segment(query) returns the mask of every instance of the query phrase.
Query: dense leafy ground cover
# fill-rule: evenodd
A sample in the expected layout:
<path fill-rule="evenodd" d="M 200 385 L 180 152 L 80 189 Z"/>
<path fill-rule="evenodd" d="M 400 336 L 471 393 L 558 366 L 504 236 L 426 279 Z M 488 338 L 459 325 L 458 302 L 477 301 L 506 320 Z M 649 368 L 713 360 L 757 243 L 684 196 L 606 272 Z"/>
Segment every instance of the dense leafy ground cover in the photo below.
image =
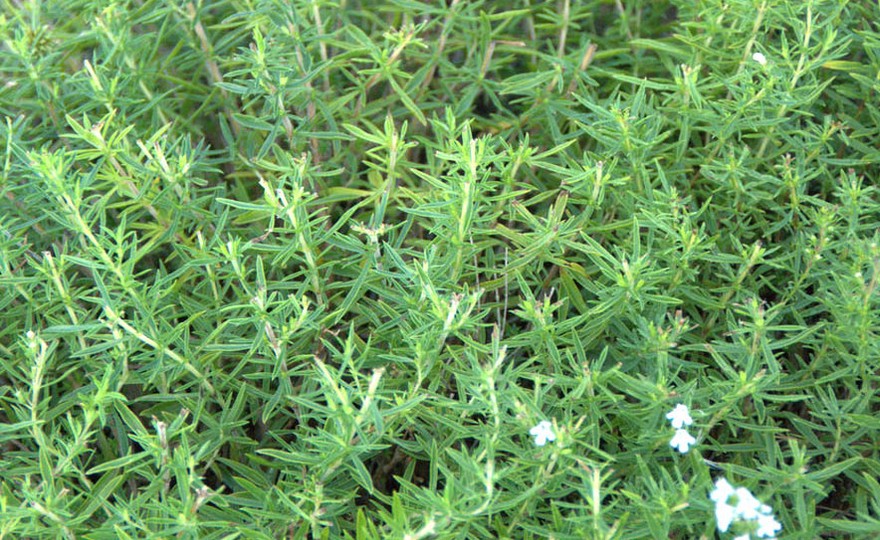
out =
<path fill-rule="evenodd" d="M 874 538 L 880 535 L 880 291 L 880 107 L 880 5 L 873 1 L 789 0 L 382 1 L 328 0 L 3 0 L 0 22 L 0 538 L 644 538 L 783 537 Z M 782 531 L 758 523 L 758 514 L 778 520 Z"/>

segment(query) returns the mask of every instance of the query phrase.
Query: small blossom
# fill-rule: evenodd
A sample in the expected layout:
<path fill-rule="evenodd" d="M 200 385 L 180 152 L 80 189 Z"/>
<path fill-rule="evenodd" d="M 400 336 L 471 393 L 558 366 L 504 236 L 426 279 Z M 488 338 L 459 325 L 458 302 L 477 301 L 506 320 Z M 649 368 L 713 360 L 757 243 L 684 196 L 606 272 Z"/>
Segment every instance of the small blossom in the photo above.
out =
<path fill-rule="evenodd" d="M 717 503 L 715 509 L 716 523 L 719 531 L 726 532 L 735 518 L 735 511 L 734 507 L 726 503 Z"/>
<path fill-rule="evenodd" d="M 717 526 L 720 532 L 726 532 L 729 528 L 735 517 L 735 508 L 727 502 L 730 496 L 734 494 L 735 488 L 723 477 L 716 480 L 715 488 L 710 494 L 710 499 L 716 503 L 715 512 Z"/>
<path fill-rule="evenodd" d="M 782 526 L 772 515 L 766 514 L 762 514 L 757 517 L 758 525 L 757 536 L 761 538 L 774 538 L 777 532 L 781 530 Z"/>
<path fill-rule="evenodd" d="M 548 442 L 552 442 L 556 440 L 556 434 L 553 432 L 552 425 L 549 421 L 543 420 L 531 429 L 529 433 L 535 438 L 535 444 L 538 446 L 543 446 Z"/>
<path fill-rule="evenodd" d="M 762 66 L 766 66 L 767 62 L 766 56 L 759 52 L 755 52 L 752 56 L 752 59 L 758 63 Z"/>
<path fill-rule="evenodd" d="M 728 499 L 735 491 L 735 489 L 725 478 L 721 477 L 716 481 L 714 490 L 710 494 L 710 499 L 717 503 L 725 503 Z"/>
<path fill-rule="evenodd" d="M 690 426 L 693 422 L 687 406 L 683 404 L 678 404 L 673 410 L 666 415 L 666 418 L 670 420 L 672 427 L 679 430 L 686 426 Z"/>
<path fill-rule="evenodd" d="M 681 453 L 687 453 L 690 446 L 695 444 L 696 440 L 690 433 L 683 429 L 678 429 L 673 437 L 670 441 L 670 445 Z"/>
<path fill-rule="evenodd" d="M 733 540 L 750 540 L 750 536 L 749 534 L 746 534 L 738 536 Z"/>
<path fill-rule="evenodd" d="M 747 488 L 740 487 L 736 489 L 735 494 L 737 500 L 735 508 L 735 512 L 740 519 L 749 520 L 757 519 L 763 506 L 760 502 Z"/>

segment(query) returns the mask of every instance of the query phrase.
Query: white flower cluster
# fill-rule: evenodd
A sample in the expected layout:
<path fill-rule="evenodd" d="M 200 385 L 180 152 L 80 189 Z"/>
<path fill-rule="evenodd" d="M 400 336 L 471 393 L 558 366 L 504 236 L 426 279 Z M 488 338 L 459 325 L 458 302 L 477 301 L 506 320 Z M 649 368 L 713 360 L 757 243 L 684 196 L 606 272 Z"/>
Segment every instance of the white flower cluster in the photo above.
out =
<path fill-rule="evenodd" d="M 782 526 L 774 517 L 769 506 L 760 502 L 747 488 L 733 486 L 723 477 L 716 481 L 715 488 L 710 494 L 711 500 L 715 502 L 715 513 L 718 530 L 722 532 L 727 532 L 733 522 L 752 522 L 757 524 L 754 534 L 759 538 L 775 538 L 777 532 L 781 530 Z M 747 540 L 751 538 L 750 533 L 746 533 L 735 538 L 734 540 Z"/>
<path fill-rule="evenodd" d="M 687 453 L 690 446 L 696 444 L 696 439 L 687 431 L 686 426 L 690 426 L 693 422 L 687 406 L 679 403 L 671 412 L 665 416 L 669 419 L 672 426 L 676 431 L 674 436 L 670 441 L 670 445 L 681 453 Z"/>

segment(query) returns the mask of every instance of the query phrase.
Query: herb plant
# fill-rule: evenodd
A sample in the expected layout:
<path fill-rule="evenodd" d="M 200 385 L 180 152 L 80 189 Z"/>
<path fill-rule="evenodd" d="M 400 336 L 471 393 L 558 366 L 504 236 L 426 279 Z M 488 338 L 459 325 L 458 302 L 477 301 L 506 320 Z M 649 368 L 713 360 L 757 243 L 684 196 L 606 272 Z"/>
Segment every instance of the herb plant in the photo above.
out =
<path fill-rule="evenodd" d="M 880 194 L 880 4 L 873 0 L 373 0 L 3 0 L 0 4 L 0 538 L 415 539 L 872 538 L 880 537 Z"/>

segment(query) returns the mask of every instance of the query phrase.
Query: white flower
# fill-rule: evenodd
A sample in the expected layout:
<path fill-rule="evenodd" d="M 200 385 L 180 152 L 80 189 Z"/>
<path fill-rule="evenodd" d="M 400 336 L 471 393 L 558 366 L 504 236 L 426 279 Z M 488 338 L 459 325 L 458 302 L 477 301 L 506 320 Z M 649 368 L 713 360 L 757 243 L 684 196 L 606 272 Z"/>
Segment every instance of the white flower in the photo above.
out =
<path fill-rule="evenodd" d="M 718 530 L 722 532 L 726 532 L 735 518 L 735 508 L 725 502 L 721 503 L 716 503 L 715 514 Z"/>
<path fill-rule="evenodd" d="M 553 432 L 552 425 L 549 421 L 544 420 L 537 424 L 537 425 L 530 429 L 529 434 L 535 437 L 535 444 L 538 446 L 543 446 L 548 442 L 552 442 L 556 440 L 556 434 Z"/>
<path fill-rule="evenodd" d="M 735 518 L 735 508 L 727 502 L 730 496 L 734 494 L 735 488 L 723 477 L 716 480 L 715 488 L 710 494 L 710 499 L 716 503 L 715 512 L 717 527 L 722 532 L 726 532 Z"/>
<path fill-rule="evenodd" d="M 693 422 L 687 406 L 683 404 L 678 404 L 673 410 L 666 415 L 666 418 L 670 420 L 672 427 L 679 430 L 686 426 L 690 426 Z"/>
<path fill-rule="evenodd" d="M 758 529 L 756 533 L 759 538 L 774 538 L 777 532 L 783 527 L 772 515 L 766 514 L 762 514 L 757 517 L 758 523 Z"/>
<path fill-rule="evenodd" d="M 741 535 L 733 539 L 736 540 L 750 540 L 750 536 L 747 532 L 747 534 Z"/>
<path fill-rule="evenodd" d="M 738 518 L 746 520 L 752 520 L 757 519 L 763 506 L 757 498 L 745 487 L 737 487 L 735 494 L 737 500 L 735 510 Z"/>
<path fill-rule="evenodd" d="M 755 52 L 752 56 L 752 59 L 758 63 L 762 66 L 766 66 L 767 62 L 766 56 L 759 52 Z"/>
<path fill-rule="evenodd" d="M 714 490 L 710 494 L 710 499 L 717 503 L 725 503 L 731 495 L 735 492 L 735 489 L 723 476 L 716 481 Z"/>
<path fill-rule="evenodd" d="M 684 429 L 677 429 L 674 436 L 670 441 L 670 445 L 681 453 L 687 453 L 690 445 L 694 445 L 697 440 Z"/>

